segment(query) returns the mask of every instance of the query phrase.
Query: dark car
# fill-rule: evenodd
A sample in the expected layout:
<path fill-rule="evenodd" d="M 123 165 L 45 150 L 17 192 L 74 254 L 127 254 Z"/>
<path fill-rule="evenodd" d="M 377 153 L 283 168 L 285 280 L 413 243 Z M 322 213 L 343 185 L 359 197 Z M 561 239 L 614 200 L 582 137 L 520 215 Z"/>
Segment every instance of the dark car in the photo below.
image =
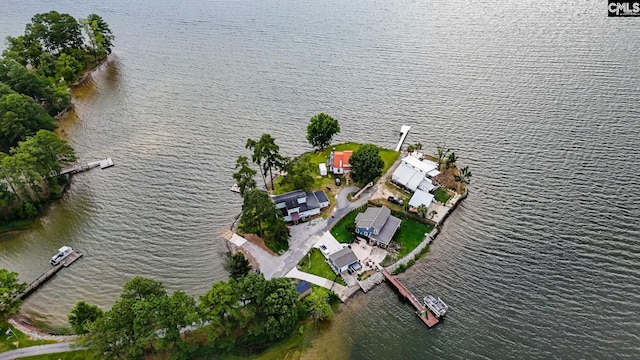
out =
<path fill-rule="evenodd" d="M 337 178 L 336 176 L 335 181 L 336 186 L 340 186 L 341 184 L 341 180 L 338 176 Z"/>
<path fill-rule="evenodd" d="M 388 199 L 388 201 L 394 204 L 401 205 L 403 205 L 403 200 L 393 196 L 389 196 Z"/>

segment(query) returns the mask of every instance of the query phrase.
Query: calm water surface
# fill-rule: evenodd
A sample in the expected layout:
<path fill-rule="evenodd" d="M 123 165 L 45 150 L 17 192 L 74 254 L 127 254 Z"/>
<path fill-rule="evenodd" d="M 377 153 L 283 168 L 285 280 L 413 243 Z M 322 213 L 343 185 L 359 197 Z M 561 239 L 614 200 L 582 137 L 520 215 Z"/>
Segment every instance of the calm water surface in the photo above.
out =
<path fill-rule="evenodd" d="M 115 54 L 88 86 L 77 91 L 76 111 L 61 126 L 82 159 L 113 157 L 116 167 L 77 175 L 71 191 L 47 212 L 32 231 L 1 237 L 0 266 L 19 272 L 22 280 L 29 281 L 45 269 L 54 250 L 65 243 L 81 250 L 87 255 L 24 302 L 24 315 L 53 327 L 65 326 L 66 314 L 81 299 L 109 308 L 126 280 L 138 274 L 160 280 L 171 290 L 181 289 L 195 295 L 204 293 L 213 281 L 224 279 L 221 236 L 240 209 L 240 199 L 229 191 L 235 158 L 243 153 L 246 138 L 270 132 L 288 156 L 308 150 L 304 134 L 309 117 L 323 110 L 339 119 L 343 131 L 336 141 L 366 141 L 392 148 L 401 124 L 413 126 L 407 142 L 420 142 L 432 151 L 437 141 L 445 141 L 474 173 L 470 196 L 447 221 L 430 254 L 400 277 L 418 295 L 439 294 L 452 308 L 444 324 L 428 331 L 388 287 L 382 286 L 350 302 L 315 343 L 307 358 L 396 359 L 449 358 L 640 358 L 640 144 L 640 39 L 637 35 L 640 19 L 607 19 L 605 3 L 593 1 L 479 1 L 456 4 L 445 1 L 169 1 L 137 2 L 117 1 L 0 2 L 0 35 L 19 35 L 33 14 L 54 9 L 82 17 L 94 12 L 103 16 L 117 36 Z"/>

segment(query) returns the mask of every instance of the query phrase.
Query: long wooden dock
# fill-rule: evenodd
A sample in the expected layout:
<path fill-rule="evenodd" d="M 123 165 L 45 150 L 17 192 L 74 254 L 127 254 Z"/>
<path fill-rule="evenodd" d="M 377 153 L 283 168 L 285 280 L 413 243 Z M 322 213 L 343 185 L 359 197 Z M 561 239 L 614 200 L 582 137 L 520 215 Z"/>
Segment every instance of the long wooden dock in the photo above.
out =
<path fill-rule="evenodd" d="M 432 327 L 436 325 L 439 321 L 437 317 L 422 304 L 397 278 L 391 274 L 385 269 L 380 270 L 384 276 L 388 281 L 388 283 L 394 287 L 398 292 L 401 296 L 408 300 L 414 307 L 418 316 L 428 327 Z"/>
<path fill-rule="evenodd" d="M 60 171 L 59 175 L 63 175 L 68 174 L 72 175 L 94 168 L 99 167 L 102 169 L 108 168 L 114 166 L 113 160 L 111 158 L 107 158 L 102 160 L 90 162 L 82 163 L 78 163 L 72 164 L 66 167 Z"/>
<path fill-rule="evenodd" d="M 82 253 L 75 251 L 68 255 L 62 262 L 57 265 L 51 267 L 30 283 L 28 285 L 22 293 L 18 296 L 21 300 L 25 300 L 28 296 L 38 289 L 39 287 L 45 283 L 64 267 L 68 267 L 74 262 L 81 257 L 82 257 Z"/>

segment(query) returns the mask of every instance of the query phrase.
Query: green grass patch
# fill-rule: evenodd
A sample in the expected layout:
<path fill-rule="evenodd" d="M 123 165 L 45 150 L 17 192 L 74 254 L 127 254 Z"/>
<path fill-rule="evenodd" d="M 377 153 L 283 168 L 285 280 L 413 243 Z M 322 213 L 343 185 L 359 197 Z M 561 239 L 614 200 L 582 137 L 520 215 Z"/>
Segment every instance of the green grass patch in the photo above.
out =
<path fill-rule="evenodd" d="M 379 153 L 385 165 L 383 169 L 382 174 L 384 175 L 395 162 L 398 158 L 400 154 L 401 153 L 396 151 L 380 148 L 380 152 Z"/>
<path fill-rule="evenodd" d="M 87 350 L 80 350 L 76 351 L 60 353 L 46 354 L 20 358 L 26 360 L 87 360 L 96 358 L 94 354 Z"/>
<path fill-rule="evenodd" d="M 350 243 L 355 240 L 355 234 L 351 231 L 349 231 L 347 225 L 355 223 L 356 215 L 363 211 L 359 210 L 354 210 L 345 216 L 336 223 L 330 232 L 338 242 L 343 243 Z"/>
<path fill-rule="evenodd" d="M 439 187 L 434 190 L 434 197 L 436 201 L 445 204 L 451 196 L 446 190 L 440 187 Z"/>
<path fill-rule="evenodd" d="M 32 340 L 25 334 L 16 329 L 12 326 L 7 323 L 2 323 L 0 326 L 1 335 L 0 338 L 0 352 L 31 346 L 55 343 L 55 341 L 49 340 Z M 14 335 L 10 337 L 6 335 L 8 328 L 12 328 L 11 329 Z"/>
<path fill-rule="evenodd" d="M 404 218 L 395 236 L 394 240 L 402 246 L 398 252 L 398 259 L 402 258 L 408 254 L 420 244 L 425 239 L 425 234 L 431 232 L 433 229 L 433 225 L 424 223 L 408 218 Z"/>
<path fill-rule="evenodd" d="M 320 250 L 314 248 L 311 252 L 311 256 L 304 256 L 299 263 L 299 267 L 300 271 L 306 272 L 312 274 L 328 279 L 332 281 L 335 279 L 336 282 L 344 286 L 347 286 L 343 279 L 338 275 L 336 280 L 336 274 L 329 265 L 326 261 L 324 256 Z"/>

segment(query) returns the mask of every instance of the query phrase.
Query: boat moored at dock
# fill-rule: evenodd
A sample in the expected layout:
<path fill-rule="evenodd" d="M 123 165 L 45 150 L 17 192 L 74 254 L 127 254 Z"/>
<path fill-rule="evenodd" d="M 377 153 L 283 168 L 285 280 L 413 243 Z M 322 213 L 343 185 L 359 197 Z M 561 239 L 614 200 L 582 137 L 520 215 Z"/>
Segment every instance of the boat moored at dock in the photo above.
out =
<path fill-rule="evenodd" d="M 449 307 L 438 297 L 431 295 L 427 295 L 424 299 L 424 305 L 438 318 L 444 317 Z"/>
<path fill-rule="evenodd" d="M 50 261 L 51 265 L 57 265 L 63 260 L 71 254 L 73 253 L 74 249 L 68 246 L 64 246 L 60 248 L 59 248 L 57 253 L 52 257 Z"/>

